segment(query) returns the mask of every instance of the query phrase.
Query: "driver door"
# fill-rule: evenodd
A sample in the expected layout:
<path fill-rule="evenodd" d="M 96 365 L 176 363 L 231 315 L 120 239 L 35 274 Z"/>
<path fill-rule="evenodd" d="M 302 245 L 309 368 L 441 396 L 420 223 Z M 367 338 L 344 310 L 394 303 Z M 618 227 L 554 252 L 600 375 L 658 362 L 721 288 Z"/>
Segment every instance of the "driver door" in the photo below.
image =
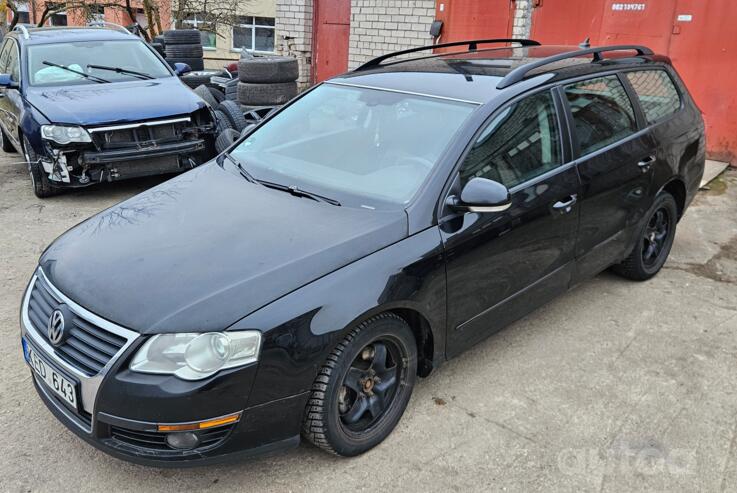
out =
<path fill-rule="evenodd" d="M 518 100 L 496 115 L 479 134 L 465 156 L 456 178 L 458 190 L 473 177 L 488 178 L 503 184 L 510 190 L 512 206 L 504 212 L 448 214 L 439 222 L 446 253 L 447 271 L 447 311 L 448 315 L 447 356 L 451 357 L 567 290 L 573 269 L 579 210 L 577 202 L 580 185 L 577 171 L 573 163 L 567 162 L 568 146 L 561 131 L 562 112 L 553 92 L 546 90 Z"/>

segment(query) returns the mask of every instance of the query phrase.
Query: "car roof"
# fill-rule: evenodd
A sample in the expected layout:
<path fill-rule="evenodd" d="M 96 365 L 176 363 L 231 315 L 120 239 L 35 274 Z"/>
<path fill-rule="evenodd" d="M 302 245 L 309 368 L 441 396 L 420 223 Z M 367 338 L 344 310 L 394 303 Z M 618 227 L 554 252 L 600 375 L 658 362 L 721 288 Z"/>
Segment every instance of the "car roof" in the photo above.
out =
<path fill-rule="evenodd" d="M 28 38 L 24 36 L 22 31 L 15 30 L 7 34 L 25 45 L 31 45 L 67 42 L 94 41 L 123 40 L 141 39 L 131 34 L 121 31 L 108 28 L 96 27 L 44 27 L 42 28 L 27 28 Z"/>
<path fill-rule="evenodd" d="M 483 104 L 495 98 L 504 88 L 496 88 L 499 83 L 516 68 L 551 57 L 582 50 L 576 46 L 541 45 L 536 46 L 509 47 L 456 51 L 445 53 L 433 53 L 366 66 L 328 80 L 327 83 L 351 85 L 411 93 Z M 569 57 L 532 69 L 525 75 L 524 79 L 539 78 L 540 84 L 554 80 L 565 79 L 612 69 L 612 65 L 622 68 L 631 66 L 640 67 L 644 64 L 660 62 L 670 63 L 667 57 L 655 55 L 633 55 L 629 51 L 609 52 L 606 57 L 592 64 L 592 54 Z M 553 74 L 543 77 L 538 77 L 544 74 Z"/>

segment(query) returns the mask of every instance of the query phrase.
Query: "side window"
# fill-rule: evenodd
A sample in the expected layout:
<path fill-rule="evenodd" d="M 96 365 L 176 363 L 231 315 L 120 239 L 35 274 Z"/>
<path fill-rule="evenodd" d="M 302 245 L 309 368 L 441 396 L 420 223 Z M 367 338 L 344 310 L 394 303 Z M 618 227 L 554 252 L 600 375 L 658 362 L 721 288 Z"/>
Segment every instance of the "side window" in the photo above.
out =
<path fill-rule="evenodd" d="M 482 177 L 497 181 L 510 188 L 542 174 L 562 164 L 560 140 L 555 108 L 550 92 L 544 92 L 526 98 L 510 106 L 495 118 L 485 129 L 475 143 L 461 166 L 460 174 L 462 185 L 475 177 Z"/>
<path fill-rule="evenodd" d="M 681 105 L 680 97 L 669 75 L 664 70 L 650 70 L 646 71 L 627 72 L 626 75 L 634 90 L 638 97 L 641 106 L 645 114 L 648 123 L 652 123 L 677 111 Z"/>
<path fill-rule="evenodd" d="M 9 43 L 10 47 L 7 66 L 6 73 L 10 73 L 12 80 L 16 82 L 20 82 L 20 66 L 19 61 L 18 50 L 15 44 L 13 42 Z"/>
<path fill-rule="evenodd" d="M 637 131 L 637 127 L 633 107 L 622 85 L 617 76 L 607 76 L 579 82 L 565 87 L 565 94 L 572 112 L 575 130 L 580 149 L 582 155 L 595 151 L 621 139 Z"/>

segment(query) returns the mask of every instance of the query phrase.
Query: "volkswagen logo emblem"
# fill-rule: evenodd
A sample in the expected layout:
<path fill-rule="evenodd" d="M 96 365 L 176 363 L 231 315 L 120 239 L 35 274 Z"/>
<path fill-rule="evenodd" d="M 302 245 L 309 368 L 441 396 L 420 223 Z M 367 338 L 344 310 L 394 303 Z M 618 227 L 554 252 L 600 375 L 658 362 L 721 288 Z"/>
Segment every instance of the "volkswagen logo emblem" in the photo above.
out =
<path fill-rule="evenodd" d="M 47 330 L 48 339 L 53 346 L 60 346 L 65 340 L 67 335 L 65 326 L 66 322 L 64 313 L 60 307 L 53 311 L 48 321 Z"/>

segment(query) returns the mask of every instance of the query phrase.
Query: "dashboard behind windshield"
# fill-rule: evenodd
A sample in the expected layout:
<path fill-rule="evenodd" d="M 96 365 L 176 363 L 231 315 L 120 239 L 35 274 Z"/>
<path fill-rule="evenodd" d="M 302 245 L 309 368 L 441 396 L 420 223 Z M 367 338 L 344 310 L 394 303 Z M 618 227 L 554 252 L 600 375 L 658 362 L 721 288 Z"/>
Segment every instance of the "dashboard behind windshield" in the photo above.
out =
<path fill-rule="evenodd" d="M 298 100 L 260 127 L 231 152 L 255 178 L 301 188 L 345 201 L 341 194 L 359 196 L 368 206 L 373 201 L 395 204 L 406 204 L 412 198 L 433 168 L 452 137 L 476 106 L 472 104 L 410 94 L 326 83 L 318 87 Z"/>
<path fill-rule="evenodd" d="M 28 47 L 28 75 L 31 86 L 45 86 L 99 83 L 100 79 L 111 82 L 139 80 L 141 78 L 130 74 L 90 67 L 90 65 L 117 67 L 122 69 L 146 74 L 154 78 L 168 77 L 172 75 L 167 68 L 141 40 L 123 40 L 121 41 L 90 41 L 33 45 Z M 45 62 L 70 68 L 70 70 L 43 63 Z M 89 75 L 87 77 L 74 72 L 79 72 Z"/>

